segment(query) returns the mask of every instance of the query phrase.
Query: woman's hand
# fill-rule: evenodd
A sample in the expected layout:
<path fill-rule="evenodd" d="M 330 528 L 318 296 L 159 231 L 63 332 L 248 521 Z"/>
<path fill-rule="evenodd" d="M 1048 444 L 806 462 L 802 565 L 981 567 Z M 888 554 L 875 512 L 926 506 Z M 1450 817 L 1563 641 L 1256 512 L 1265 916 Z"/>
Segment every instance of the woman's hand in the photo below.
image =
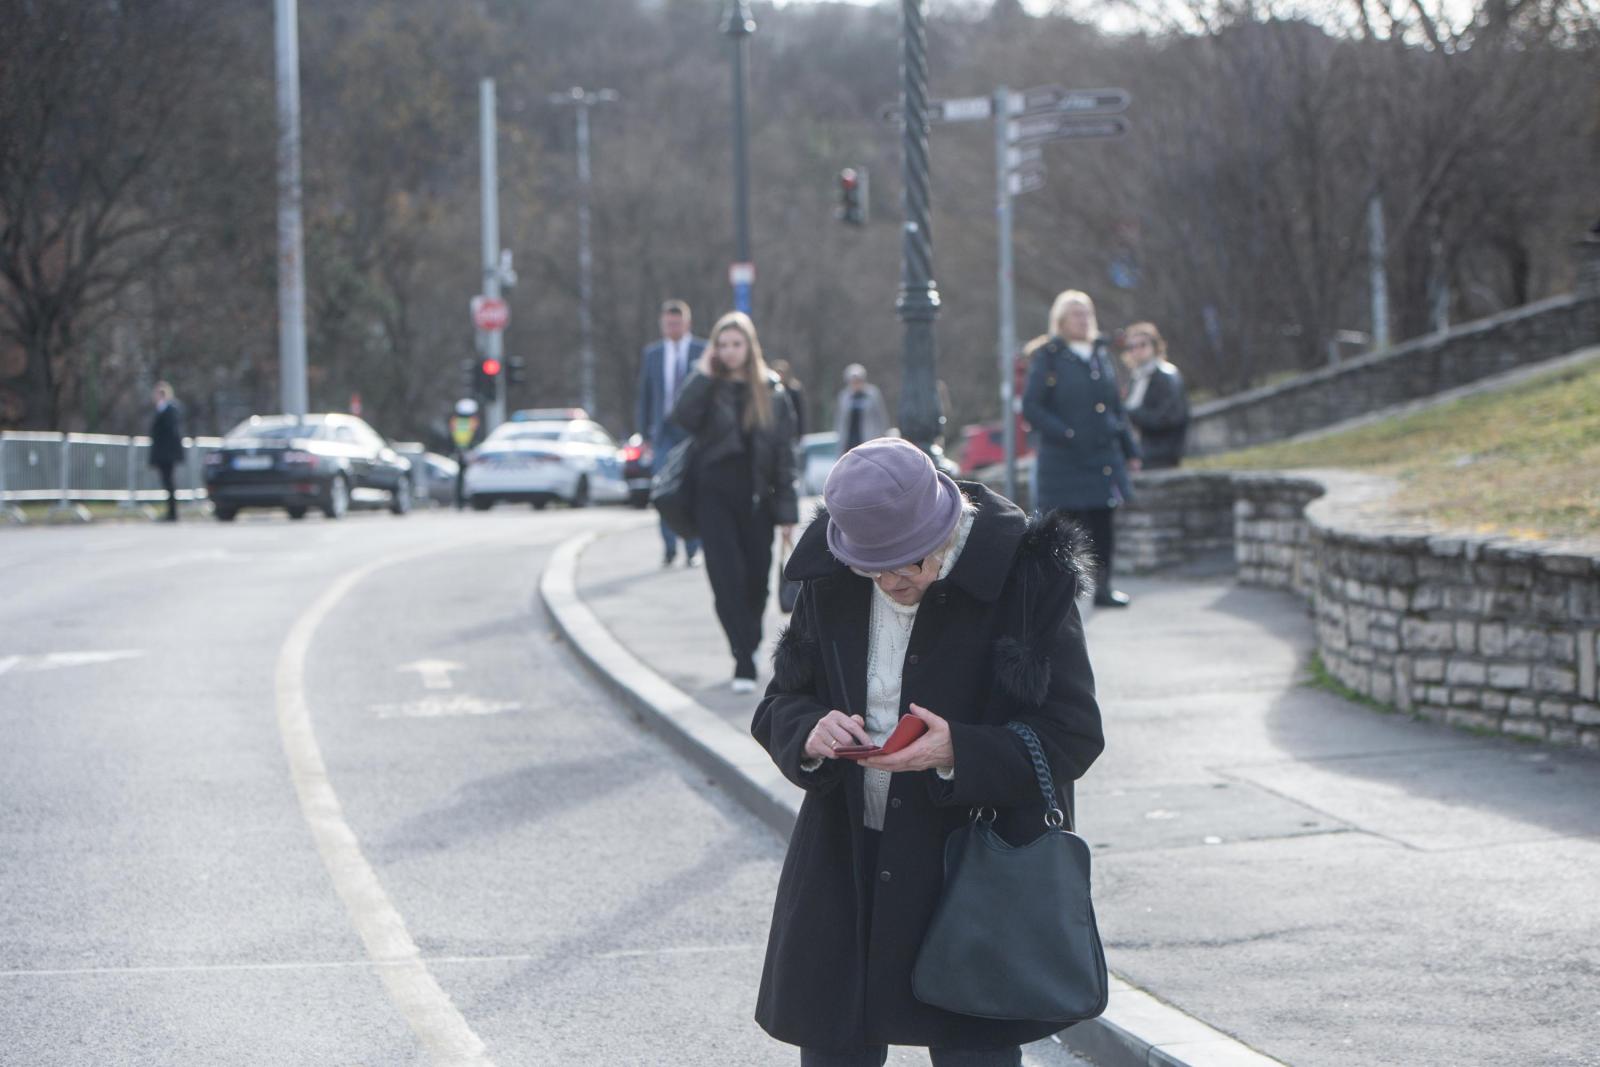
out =
<path fill-rule="evenodd" d="M 807 739 L 804 754 L 808 759 L 835 759 L 834 749 L 840 746 L 861 745 L 873 745 L 872 741 L 865 728 L 864 719 L 860 716 L 847 716 L 839 710 L 830 710 L 817 724 Z"/>
<path fill-rule="evenodd" d="M 707 377 L 715 377 L 714 358 L 712 347 L 708 345 L 697 360 L 694 368 Z"/>
<path fill-rule="evenodd" d="M 793 545 L 794 524 L 784 524 L 780 527 L 782 543 L 785 547 Z"/>
<path fill-rule="evenodd" d="M 923 720 L 928 728 L 924 734 L 905 748 L 893 754 L 873 757 L 859 761 L 863 767 L 883 770 L 895 773 L 918 771 L 939 768 L 954 768 L 955 760 L 950 730 L 947 720 L 913 702 L 910 706 L 910 713 Z"/>
<path fill-rule="evenodd" d="M 1143 467 L 1141 458 L 1132 458 L 1127 461 L 1128 470 L 1136 473 L 1141 471 Z"/>

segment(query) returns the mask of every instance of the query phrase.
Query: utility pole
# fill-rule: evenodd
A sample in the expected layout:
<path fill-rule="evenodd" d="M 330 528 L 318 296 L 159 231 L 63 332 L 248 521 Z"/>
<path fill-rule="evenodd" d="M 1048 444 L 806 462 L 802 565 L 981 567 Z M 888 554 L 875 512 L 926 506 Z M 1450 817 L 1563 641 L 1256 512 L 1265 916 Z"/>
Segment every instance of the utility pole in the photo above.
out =
<path fill-rule="evenodd" d="M 1008 500 L 1017 500 L 1016 461 L 1017 454 L 1014 373 L 1016 342 L 1015 328 L 1013 250 L 1013 200 L 1010 187 L 1011 149 L 1007 121 L 1009 116 L 1011 95 L 1009 88 L 1003 85 L 995 90 L 993 103 L 996 162 L 996 209 L 998 236 L 998 360 L 1005 470 L 1005 494 Z"/>
<path fill-rule="evenodd" d="M 499 236 L 496 108 L 496 87 L 492 77 L 480 80 L 481 239 L 483 272 L 482 295 L 497 302 L 501 295 L 501 256 Z M 506 374 L 497 371 L 494 377 L 494 392 L 487 415 L 487 430 L 492 431 L 506 419 Z M 500 330 L 480 331 L 480 343 L 486 356 L 498 366 L 503 365 L 503 336 Z"/>
<path fill-rule="evenodd" d="M 276 89 L 279 132 L 278 147 L 278 275 L 280 402 L 284 414 L 304 416 L 308 406 L 303 247 L 301 207 L 301 159 L 297 0 L 275 0 Z"/>
<path fill-rule="evenodd" d="M 756 28 L 747 0 L 732 0 L 723 30 L 731 42 L 735 198 L 734 208 L 736 259 L 730 270 L 730 281 L 733 287 L 735 308 L 747 314 L 751 312 L 754 271 L 751 248 L 746 101 L 748 40 Z"/>
<path fill-rule="evenodd" d="M 576 114 L 577 162 L 579 197 L 578 205 L 580 337 L 580 405 L 592 418 L 595 411 L 595 358 L 593 346 L 592 307 L 591 188 L 590 110 L 595 104 L 618 101 L 620 95 L 614 90 L 587 91 L 580 87 L 574 87 L 563 93 L 552 93 L 549 98 L 552 103 L 573 106 Z"/>
<path fill-rule="evenodd" d="M 937 390 L 937 355 L 934 328 L 941 300 L 932 272 L 931 198 L 928 135 L 927 65 L 925 0 L 902 0 L 902 50 L 901 60 L 903 124 L 902 128 L 903 226 L 901 284 L 895 307 L 903 325 L 901 398 L 899 408 L 900 435 L 931 454 L 943 420 Z"/>
<path fill-rule="evenodd" d="M 1390 345 L 1389 310 L 1386 265 L 1386 238 L 1381 191 L 1375 188 L 1368 202 L 1369 275 L 1372 327 L 1372 347 L 1374 351 L 1385 351 Z"/>

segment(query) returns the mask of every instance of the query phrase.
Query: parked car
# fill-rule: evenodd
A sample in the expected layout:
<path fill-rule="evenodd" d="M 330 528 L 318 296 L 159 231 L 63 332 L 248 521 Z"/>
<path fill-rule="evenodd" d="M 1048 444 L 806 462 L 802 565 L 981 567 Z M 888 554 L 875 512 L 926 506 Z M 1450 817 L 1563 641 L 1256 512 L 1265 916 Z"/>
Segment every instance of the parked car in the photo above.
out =
<path fill-rule="evenodd" d="M 624 476 L 621 450 L 603 427 L 587 419 L 527 418 L 504 423 L 467 455 L 465 494 L 474 510 L 487 510 L 499 501 L 525 502 L 539 510 L 557 498 L 576 508 L 594 502 L 621 502 L 628 499 L 629 489 Z"/>
<path fill-rule="evenodd" d="M 623 474 L 628 486 L 630 505 L 642 509 L 649 506 L 651 484 L 655 460 L 653 447 L 644 441 L 642 435 L 636 433 L 629 438 L 622 451 Z"/>
<path fill-rule="evenodd" d="M 827 477 L 838 458 L 838 435 L 833 430 L 802 435 L 800 442 L 800 490 L 803 495 L 813 496 L 821 494 Z"/>
<path fill-rule="evenodd" d="M 970 471 L 977 470 L 1004 462 L 1003 423 L 997 421 L 989 423 L 962 426 L 959 459 L 962 467 Z M 1017 433 L 1017 449 L 1019 458 L 1033 453 L 1025 427 L 1019 417 Z"/>
<path fill-rule="evenodd" d="M 342 518 L 351 507 L 387 507 L 396 514 L 405 514 L 412 506 L 411 462 L 395 452 L 390 443 L 359 417 L 343 414 L 317 414 L 300 417 L 285 415 L 254 416 L 233 428 L 205 461 L 205 481 L 217 520 L 232 521 L 243 507 L 284 508 L 291 519 L 302 519 L 313 506 L 330 518 Z"/>
<path fill-rule="evenodd" d="M 514 410 L 506 420 L 512 422 L 553 421 L 568 422 L 578 420 L 590 420 L 586 410 L 580 407 L 572 408 L 539 408 Z"/>
<path fill-rule="evenodd" d="M 455 460 L 438 453 L 426 452 L 423 457 L 426 492 L 428 499 L 436 504 L 448 507 L 454 505 L 459 465 Z"/>

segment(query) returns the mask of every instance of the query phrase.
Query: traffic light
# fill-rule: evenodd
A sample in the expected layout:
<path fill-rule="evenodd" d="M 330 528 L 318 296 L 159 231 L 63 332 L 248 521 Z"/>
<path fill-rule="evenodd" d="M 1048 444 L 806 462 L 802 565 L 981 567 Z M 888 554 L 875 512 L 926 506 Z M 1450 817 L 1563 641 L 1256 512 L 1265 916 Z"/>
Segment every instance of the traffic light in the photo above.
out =
<path fill-rule="evenodd" d="M 503 371 L 502 361 L 497 358 L 488 356 L 478 358 L 476 370 L 475 391 L 480 397 L 495 398 L 497 382 Z"/>
<path fill-rule="evenodd" d="M 505 361 L 505 369 L 508 385 L 520 385 L 526 381 L 526 362 L 521 356 L 508 356 Z"/>
<path fill-rule="evenodd" d="M 845 168 L 839 173 L 838 180 L 839 205 L 836 209 L 835 217 L 847 224 L 860 227 L 866 225 L 868 218 L 868 176 L 865 169 Z"/>

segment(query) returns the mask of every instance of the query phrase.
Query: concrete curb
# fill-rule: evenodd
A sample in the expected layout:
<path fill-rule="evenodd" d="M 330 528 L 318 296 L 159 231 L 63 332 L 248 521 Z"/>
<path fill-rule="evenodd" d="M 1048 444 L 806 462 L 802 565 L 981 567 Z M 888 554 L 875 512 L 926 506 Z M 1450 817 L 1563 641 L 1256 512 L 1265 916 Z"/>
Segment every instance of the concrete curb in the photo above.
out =
<path fill-rule="evenodd" d="M 541 598 L 559 632 L 602 682 L 622 699 L 641 720 L 785 839 L 791 833 L 803 792 L 786 780 L 751 736 L 735 728 L 664 679 L 622 645 L 586 605 L 577 592 L 576 577 L 579 557 L 598 535 L 590 532 L 564 541 L 554 551 L 538 585 Z M 1106 1067 L 1270 1067 L 1282 1064 L 1113 975 L 1109 1006 L 1103 1017 L 1066 1029 L 1059 1037 L 1068 1048 Z"/>

